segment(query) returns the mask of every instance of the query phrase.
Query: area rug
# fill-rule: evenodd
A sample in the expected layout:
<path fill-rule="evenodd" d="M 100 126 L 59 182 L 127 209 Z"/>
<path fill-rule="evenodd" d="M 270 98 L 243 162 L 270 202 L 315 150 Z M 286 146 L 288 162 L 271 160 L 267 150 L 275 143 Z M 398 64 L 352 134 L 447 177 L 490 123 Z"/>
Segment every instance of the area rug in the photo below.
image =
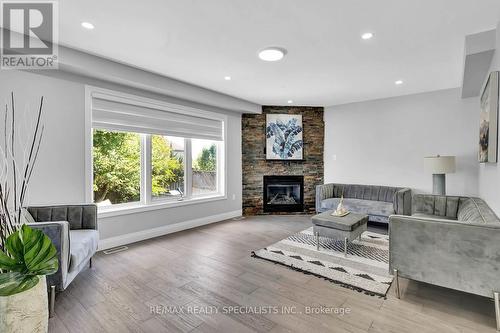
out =
<path fill-rule="evenodd" d="M 389 252 L 389 240 L 388 236 L 367 231 L 362 234 L 361 240 L 357 239 L 348 245 L 348 256 L 344 257 L 344 242 L 320 236 L 320 251 L 316 251 L 316 238 L 311 227 L 284 239 L 263 249 L 252 252 L 252 256 L 264 259 L 284 265 L 307 274 L 312 274 L 351 289 L 362 291 L 370 295 L 385 297 L 394 277 L 389 274 L 388 260 Z"/>

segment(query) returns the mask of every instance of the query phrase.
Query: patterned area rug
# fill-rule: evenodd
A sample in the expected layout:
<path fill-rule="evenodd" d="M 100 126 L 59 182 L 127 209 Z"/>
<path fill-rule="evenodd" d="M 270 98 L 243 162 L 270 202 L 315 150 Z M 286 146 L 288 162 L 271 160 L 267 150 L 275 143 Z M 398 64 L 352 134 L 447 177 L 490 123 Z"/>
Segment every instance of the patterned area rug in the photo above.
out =
<path fill-rule="evenodd" d="M 287 266 L 293 269 L 318 276 L 348 288 L 364 292 L 371 295 L 385 296 L 393 280 L 393 276 L 389 274 L 388 260 L 389 252 L 389 241 L 388 236 L 367 231 L 362 234 L 361 241 L 357 239 L 348 245 L 348 256 L 344 258 L 344 241 L 337 241 L 324 237 L 320 237 L 320 251 L 316 251 L 316 240 L 311 227 L 258 251 L 253 252 L 252 256 L 264 259 Z"/>

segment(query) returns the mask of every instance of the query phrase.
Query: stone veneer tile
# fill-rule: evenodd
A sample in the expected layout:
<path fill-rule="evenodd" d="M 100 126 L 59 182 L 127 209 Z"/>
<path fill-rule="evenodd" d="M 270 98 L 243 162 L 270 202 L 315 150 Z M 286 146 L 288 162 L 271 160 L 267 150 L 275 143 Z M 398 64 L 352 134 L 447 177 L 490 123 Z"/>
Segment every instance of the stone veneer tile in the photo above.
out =
<path fill-rule="evenodd" d="M 263 212 L 263 175 L 304 175 L 304 213 L 315 213 L 315 186 L 324 183 L 324 164 L 323 160 L 324 136 L 323 107 L 315 107 L 263 106 L 263 114 L 243 114 L 242 119 L 242 158 L 243 180 L 243 215 L 270 214 Z M 302 114 L 303 122 L 304 161 L 267 161 L 265 154 L 266 139 L 265 135 L 266 115 L 271 113 L 278 114 Z"/>

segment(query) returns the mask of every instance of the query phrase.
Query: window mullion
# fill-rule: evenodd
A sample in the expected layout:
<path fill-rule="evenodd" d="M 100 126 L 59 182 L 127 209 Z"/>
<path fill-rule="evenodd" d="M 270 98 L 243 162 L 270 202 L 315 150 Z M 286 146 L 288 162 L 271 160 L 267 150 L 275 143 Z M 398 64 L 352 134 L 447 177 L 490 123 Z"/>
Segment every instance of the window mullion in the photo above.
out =
<path fill-rule="evenodd" d="M 151 136 L 150 134 L 142 135 L 141 154 L 141 202 L 144 204 L 150 204 L 152 200 L 152 157 Z"/>
<path fill-rule="evenodd" d="M 185 197 L 188 199 L 192 197 L 192 146 L 191 139 L 187 138 L 185 140 L 185 160 L 184 158 L 185 166 L 184 180 L 185 192 Z"/>
<path fill-rule="evenodd" d="M 217 144 L 216 161 L 217 165 L 216 166 L 216 176 L 217 192 L 220 194 L 225 194 L 225 173 L 224 175 L 225 169 L 225 154 L 224 143 L 218 142 Z"/>

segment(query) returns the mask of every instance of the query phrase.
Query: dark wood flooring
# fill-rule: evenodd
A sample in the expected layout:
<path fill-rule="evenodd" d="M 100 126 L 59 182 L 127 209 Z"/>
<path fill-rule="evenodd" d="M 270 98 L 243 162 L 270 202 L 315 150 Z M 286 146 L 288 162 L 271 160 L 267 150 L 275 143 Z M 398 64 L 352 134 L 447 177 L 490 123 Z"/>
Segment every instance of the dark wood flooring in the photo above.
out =
<path fill-rule="evenodd" d="M 402 300 L 397 300 L 392 287 L 386 299 L 364 295 L 313 276 L 308 275 L 250 256 L 251 251 L 264 247 L 311 225 L 308 216 L 266 216 L 249 218 L 239 221 L 227 221 L 169 235 L 131 245 L 129 250 L 111 255 L 96 254 L 93 268 L 81 273 L 66 290 L 56 297 L 56 315 L 49 322 L 50 332 L 399 332 L 495 332 L 494 309 L 491 300 L 412 281 L 402 280 Z M 307 313 L 307 307 L 314 309 L 329 309 L 350 313 Z M 235 313 L 255 310 L 262 313 Z M 282 306 L 286 310 L 293 313 L 281 313 Z"/>

